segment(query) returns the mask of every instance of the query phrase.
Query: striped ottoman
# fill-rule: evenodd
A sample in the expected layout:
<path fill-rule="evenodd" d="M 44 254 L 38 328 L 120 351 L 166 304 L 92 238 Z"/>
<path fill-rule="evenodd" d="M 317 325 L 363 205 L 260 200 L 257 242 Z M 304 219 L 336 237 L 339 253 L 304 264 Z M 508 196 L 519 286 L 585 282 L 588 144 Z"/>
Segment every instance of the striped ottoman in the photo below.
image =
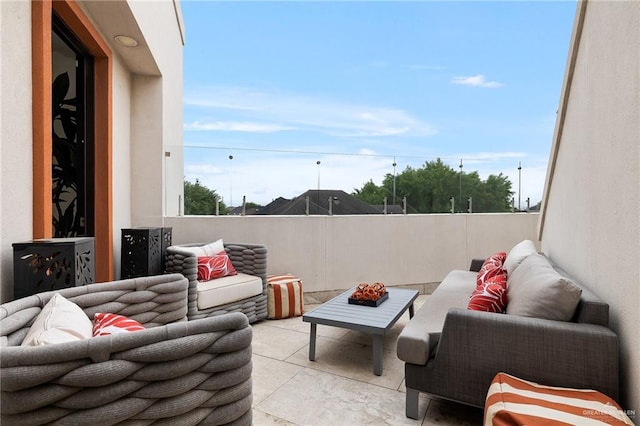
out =
<path fill-rule="evenodd" d="M 283 275 L 271 275 L 267 276 L 267 295 L 268 319 L 279 319 L 300 316 L 303 314 L 303 291 L 301 279 L 291 274 Z"/>
<path fill-rule="evenodd" d="M 498 373 L 493 380 L 488 392 L 485 405 L 484 420 L 484 425 L 504 426 L 511 425 L 634 425 L 629 418 L 616 402 L 607 396 L 597 391 L 544 386 L 533 382 L 526 381 L 504 373 Z"/>

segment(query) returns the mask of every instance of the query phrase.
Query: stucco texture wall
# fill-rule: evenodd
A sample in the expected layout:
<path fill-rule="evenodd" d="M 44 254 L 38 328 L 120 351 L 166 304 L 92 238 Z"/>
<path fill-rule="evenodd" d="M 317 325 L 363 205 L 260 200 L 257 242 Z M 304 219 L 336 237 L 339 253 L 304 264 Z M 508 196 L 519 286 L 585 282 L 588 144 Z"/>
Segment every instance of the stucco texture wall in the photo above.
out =
<path fill-rule="evenodd" d="M 0 189 L 0 249 L 1 253 L 0 276 L 0 298 L 3 303 L 13 298 L 13 243 L 32 239 L 32 190 L 33 186 L 32 171 L 32 97 L 31 72 L 31 6 L 29 2 L 9 1 L 0 1 Z"/>
<path fill-rule="evenodd" d="M 221 238 L 227 242 L 240 242 L 266 245 L 268 250 L 268 274 L 295 273 L 303 279 L 306 292 L 315 292 L 346 289 L 360 282 L 382 282 L 390 286 L 409 284 L 440 283 L 451 269 L 468 269 L 471 258 L 484 258 L 497 251 L 509 251 L 513 245 L 525 239 L 536 240 L 538 213 L 525 214 L 444 214 L 422 215 L 284 216 L 257 215 L 247 216 L 188 216 L 165 218 L 165 225 L 173 227 L 173 244 L 211 242 Z"/>
<path fill-rule="evenodd" d="M 635 411 L 637 422 L 640 411 L 640 126 L 640 2 L 619 2 L 589 1 L 585 6 L 582 33 L 573 41 L 572 52 L 577 53 L 573 75 L 568 71 L 564 87 L 570 86 L 569 95 L 559 116 L 566 112 L 563 128 L 554 142 L 557 152 L 551 183 L 547 187 L 541 234 L 541 247 L 546 254 L 610 304 L 610 326 L 620 336 L 621 402 L 624 409 Z"/>
<path fill-rule="evenodd" d="M 137 125 L 136 133 L 148 135 L 143 138 L 135 138 L 132 147 L 132 173 L 135 177 L 132 181 L 132 221 L 135 226 L 159 226 L 164 216 L 172 216 L 178 214 L 178 207 L 183 191 L 183 54 L 182 32 L 179 23 L 179 4 L 171 1 L 156 1 L 154 2 L 130 2 L 129 4 L 159 71 L 158 79 L 148 76 L 136 76 L 134 86 L 137 96 L 144 95 L 145 108 L 140 110 L 141 100 L 134 101 L 134 115 L 140 118 L 142 125 Z M 153 194 L 149 194 L 149 187 L 154 187 Z"/>

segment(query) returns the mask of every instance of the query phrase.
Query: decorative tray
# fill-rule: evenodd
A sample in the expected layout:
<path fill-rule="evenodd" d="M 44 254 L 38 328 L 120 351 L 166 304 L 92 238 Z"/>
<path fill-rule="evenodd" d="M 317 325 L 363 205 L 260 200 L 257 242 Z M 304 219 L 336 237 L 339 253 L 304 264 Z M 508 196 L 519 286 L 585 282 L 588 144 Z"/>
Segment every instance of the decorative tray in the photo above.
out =
<path fill-rule="evenodd" d="M 348 303 L 350 304 L 361 305 L 365 306 L 376 307 L 378 306 L 388 299 L 389 293 L 385 292 L 381 297 L 375 300 L 359 299 L 351 297 L 348 298 Z"/>

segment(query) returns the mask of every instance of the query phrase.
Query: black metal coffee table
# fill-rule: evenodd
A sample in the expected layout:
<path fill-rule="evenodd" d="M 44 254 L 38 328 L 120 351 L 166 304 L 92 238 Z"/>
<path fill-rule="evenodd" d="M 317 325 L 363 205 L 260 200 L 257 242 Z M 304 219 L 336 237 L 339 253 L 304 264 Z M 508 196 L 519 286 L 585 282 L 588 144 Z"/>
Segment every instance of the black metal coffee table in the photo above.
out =
<path fill-rule="evenodd" d="M 303 321 L 309 322 L 311 326 L 309 352 L 309 361 L 315 361 L 316 334 L 317 324 L 327 325 L 365 332 L 373 336 L 373 365 L 374 375 L 382 375 L 383 359 L 383 343 L 384 335 L 397 321 L 408 308 L 411 318 L 414 314 L 413 303 L 418 295 L 418 291 L 405 289 L 387 288 L 389 295 L 388 299 L 376 307 L 348 304 L 348 298 L 355 289 L 351 289 L 341 294 L 303 315 Z"/>

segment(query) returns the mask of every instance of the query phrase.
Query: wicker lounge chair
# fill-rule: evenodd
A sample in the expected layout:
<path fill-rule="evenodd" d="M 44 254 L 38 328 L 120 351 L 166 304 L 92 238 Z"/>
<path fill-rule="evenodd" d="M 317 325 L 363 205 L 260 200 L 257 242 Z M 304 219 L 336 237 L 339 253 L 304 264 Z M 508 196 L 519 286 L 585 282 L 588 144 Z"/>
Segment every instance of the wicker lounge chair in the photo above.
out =
<path fill-rule="evenodd" d="M 252 331 L 245 316 L 237 313 L 186 322 L 188 281 L 178 273 L 69 288 L 57 292 L 80 307 L 91 319 L 96 312 L 108 312 L 124 315 L 143 324 L 144 330 L 45 346 L 19 346 L 36 317 L 55 292 L 41 293 L 0 305 L 1 424 L 35 425 L 48 423 L 81 425 L 140 424 L 251 424 L 252 387 L 251 382 L 251 347 Z"/>
<path fill-rule="evenodd" d="M 267 248 L 263 245 L 236 243 L 225 243 L 224 248 L 237 272 L 262 278 L 262 293 L 240 300 L 206 309 L 198 309 L 197 256 L 188 250 L 189 247 L 195 247 L 205 244 L 186 244 L 167 247 L 167 270 L 171 273 L 181 273 L 189 280 L 189 291 L 188 316 L 189 320 L 215 316 L 230 312 L 240 312 L 245 314 L 251 323 L 267 318 L 267 290 L 266 285 L 267 273 Z"/>

